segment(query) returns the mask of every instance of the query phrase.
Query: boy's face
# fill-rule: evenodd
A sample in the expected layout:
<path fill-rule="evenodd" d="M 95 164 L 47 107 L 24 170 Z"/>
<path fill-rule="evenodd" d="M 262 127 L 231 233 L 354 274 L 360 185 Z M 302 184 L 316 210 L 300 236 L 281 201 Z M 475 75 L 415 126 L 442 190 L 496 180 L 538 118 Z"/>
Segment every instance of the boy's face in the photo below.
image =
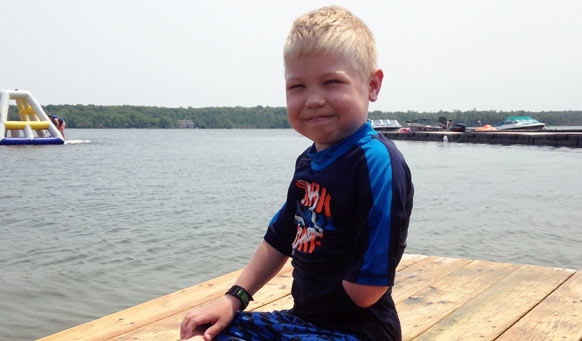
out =
<path fill-rule="evenodd" d="M 337 54 L 324 54 L 322 55 L 306 55 L 298 57 L 287 62 L 285 70 L 287 108 L 289 121 L 292 127 L 301 134 L 314 141 L 317 151 L 323 150 L 349 136 L 359 129 L 367 120 L 369 101 L 376 101 L 383 77 L 382 71 L 378 70 L 367 79 L 363 79 L 346 58 Z"/>

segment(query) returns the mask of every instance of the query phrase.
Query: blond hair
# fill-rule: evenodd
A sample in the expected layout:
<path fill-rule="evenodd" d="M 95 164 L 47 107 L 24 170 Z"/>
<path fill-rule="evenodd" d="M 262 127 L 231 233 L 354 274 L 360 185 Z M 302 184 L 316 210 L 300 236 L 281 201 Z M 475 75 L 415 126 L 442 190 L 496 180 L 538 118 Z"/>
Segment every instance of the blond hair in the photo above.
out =
<path fill-rule="evenodd" d="M 328 6 L 307 13 L 295 20 L 285 42 L 284 53 L 285 66 L 291 60 L 303 55 L 314 54 L 339 53 L 349 60 L 363 79 L 367 78 L 376 71 L 376 47 L 372 33 L 362 20 L 355 16 L 348 10 L 338 6 Z"/>

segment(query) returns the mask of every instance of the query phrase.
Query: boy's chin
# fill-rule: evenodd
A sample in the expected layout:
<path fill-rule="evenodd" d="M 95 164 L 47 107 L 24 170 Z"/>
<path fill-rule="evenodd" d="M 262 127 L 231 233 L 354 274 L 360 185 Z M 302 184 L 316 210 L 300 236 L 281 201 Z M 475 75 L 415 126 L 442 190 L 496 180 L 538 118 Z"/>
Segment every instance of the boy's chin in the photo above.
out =
<path fill-rule="evenodd" d="M 327 140 L 314 141 L 314 142 L 316 149 L 318 152 L 333 146 L 341 141 L 343 138 L 339 139 Z"/>

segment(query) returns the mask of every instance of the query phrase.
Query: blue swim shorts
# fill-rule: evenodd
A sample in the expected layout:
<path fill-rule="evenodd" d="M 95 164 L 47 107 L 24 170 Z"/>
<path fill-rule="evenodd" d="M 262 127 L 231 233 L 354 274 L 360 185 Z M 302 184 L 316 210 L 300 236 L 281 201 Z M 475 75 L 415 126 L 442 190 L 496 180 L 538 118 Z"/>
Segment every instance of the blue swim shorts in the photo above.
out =
<path fill-rule="evenodd" d="M 238 312 L 229 326 L 217 336 L 216 340 L 221 341 L 238 341 L 281 340 L 285 341 L 298 340 L 334 340 L 357 341 L 358 339 L 354 336 L 336 331 L 319 328 L 304 320 L 285 311 L 275 311 L 271 312 Z"/>

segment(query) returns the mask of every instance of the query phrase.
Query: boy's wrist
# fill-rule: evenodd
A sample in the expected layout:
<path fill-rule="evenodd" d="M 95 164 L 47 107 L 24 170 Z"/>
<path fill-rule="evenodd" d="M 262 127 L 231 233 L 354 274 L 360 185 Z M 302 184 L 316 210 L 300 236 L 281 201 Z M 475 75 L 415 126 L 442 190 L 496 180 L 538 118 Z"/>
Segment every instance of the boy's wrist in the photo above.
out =
<path fill-rule="evenodd" d="M 241 311 L 240 308 L 242 305 L 241 301 L 239 300 L 235 297 L 231 295 L 225 294 L 222 298 L 229 306 L 232 310 L 233 314 L 234 314 L 239 311 Z"/>
<path fill-rule="evenodd" d="M 248 305 L 250 301 L 253 301 L 253 298 L 250 293 L 249 293 L 243 288 L 237 285 L 233 285 L 225 294 L 225 296 L 234 298 L 234 303 L 238 302 L 239 303 L 237 311 L 243 311 Z"/>

